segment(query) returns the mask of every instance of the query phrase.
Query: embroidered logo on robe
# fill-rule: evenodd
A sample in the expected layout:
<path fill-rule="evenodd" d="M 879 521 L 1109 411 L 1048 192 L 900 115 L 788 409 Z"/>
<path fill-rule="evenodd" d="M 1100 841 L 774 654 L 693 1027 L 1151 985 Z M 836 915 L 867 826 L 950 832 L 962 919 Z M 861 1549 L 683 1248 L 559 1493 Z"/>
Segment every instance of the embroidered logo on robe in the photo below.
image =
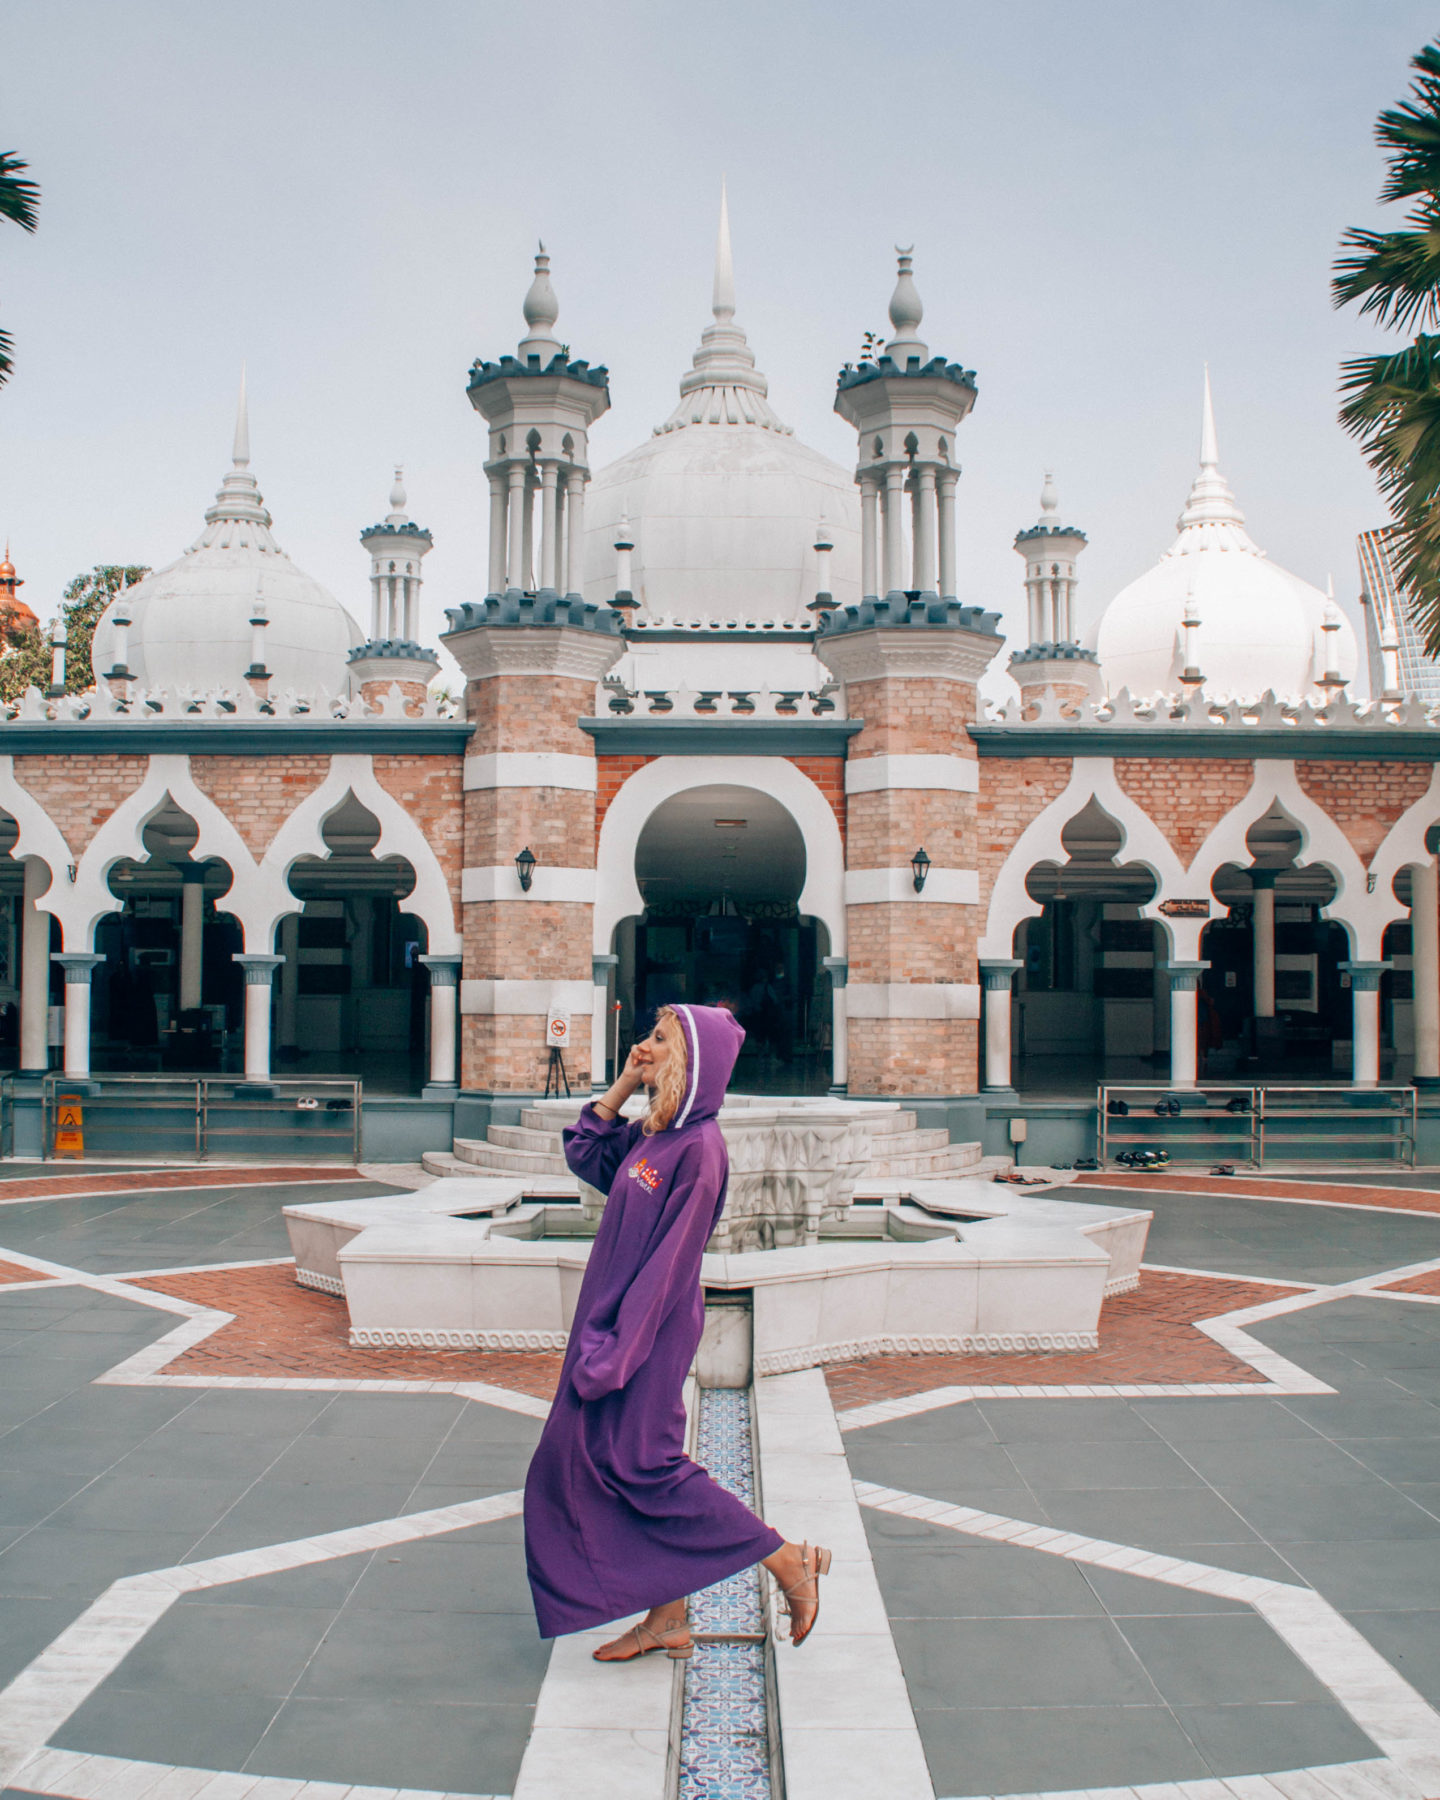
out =
<path fill-rule="evenodd" d="M 636 1164 L 632 1165 L 628 1171 L 629 1176 L 637 1181 L 649 1192 L 653 1193 L 660 1184 L 661 1178 L 660 1174 L 646 1157 L 642 1156 Z"/>

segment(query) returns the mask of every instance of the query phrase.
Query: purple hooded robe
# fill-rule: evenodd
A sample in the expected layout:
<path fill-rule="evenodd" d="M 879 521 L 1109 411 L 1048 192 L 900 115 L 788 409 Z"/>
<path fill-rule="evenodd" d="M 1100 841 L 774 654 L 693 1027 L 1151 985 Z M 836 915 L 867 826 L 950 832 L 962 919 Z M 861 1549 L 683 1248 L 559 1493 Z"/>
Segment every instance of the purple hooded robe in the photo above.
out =
<path fill-rule="evenodd" d="M 645 1138 L 639 1121 L 605 1120 L 588 1104 L 564 1137 L 567 1164 L 583 1180 L 609 1194 L 583 1278 L 555 1400 L 527 1474 L 524 1508 L 527 1566 L 540 1634 L 547 1638 L 592 1627 L 687 1596 L 771 1555 L 785 1541 L 685 1455 L 682 1391 L 704 1324 L 699 1261 L 727 1198 L 728 1154 L 716 1119 L 744 1034 L 732 1015 L 718 1008 L 675 1006 L 685 1034 L 687 1076 L 684 1097 L 669 1128 Z"/>

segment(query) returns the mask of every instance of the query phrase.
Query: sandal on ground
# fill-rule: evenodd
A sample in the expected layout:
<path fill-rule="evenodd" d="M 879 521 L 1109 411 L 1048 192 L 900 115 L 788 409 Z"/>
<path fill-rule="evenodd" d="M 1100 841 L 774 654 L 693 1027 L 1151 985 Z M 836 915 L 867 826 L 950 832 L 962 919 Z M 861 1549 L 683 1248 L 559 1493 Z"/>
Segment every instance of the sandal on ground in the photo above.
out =
<path fill-rule="evenodd" d="M 667 1628 L 658 1634 L 639 1622 L 612 1642 L 623 1644 L 627 1638 L 633 1638 L 636 1648 L 628 1655 L 602 1656 L 597 1652 L 593 1654 L 593 1660 L 604 1663 L 626 1663 L 663 1650 L 671 1660 L 688 1660 L 694 1652 L 688 1625 L 683 1624 Z"/>
<path fill-rule="evenodd" d="M 833 1556 L 830 1550 L 819 1546 L 812 1547 L 806 1542 L 802 1547 L 802 1563 L 805 1573 L 799 1582 L 781 1590 L 786 1606 L 786 1612 L 792 1622 L 791 1643 L 798 1647 L 809 1636 L 818 1620 L 820 1599 L 819 1578 L 829 1573 Z M 815 1609 L 808 1624 L 801 1630 L 792 1629 L 796 1611 L 793 1600 L 800 1595 L 801 1589 L 812 1584 Z"/>

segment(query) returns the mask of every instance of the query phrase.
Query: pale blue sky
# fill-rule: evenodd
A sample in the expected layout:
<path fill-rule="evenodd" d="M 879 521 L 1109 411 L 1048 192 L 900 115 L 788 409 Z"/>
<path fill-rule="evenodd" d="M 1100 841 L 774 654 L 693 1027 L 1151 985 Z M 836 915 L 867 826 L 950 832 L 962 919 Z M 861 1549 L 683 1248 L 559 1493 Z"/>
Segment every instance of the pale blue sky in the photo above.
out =
<path fill-rule="evenodd" d="M 1373 116 L 1408 86 L 1407 60 L 1436 29 L 1434 9 L 1406 0 L 1169 0 L 916 0 L 901 9 L 814 0 L 493 4 L 488 0 L 258 0 L 217 6 L 186 0 L 0 0 L 5 83 L 0 147 L 26 155 L 45 192 L 38 235 L 0 229 L 0 318 L 17 336 L 17 372 L 0 397 L 0 525 L 43 618 L 69 576 L 99 561 L 169 562 L 191 541 L 226 464 L 239 366 L 249 360 L 254 466 L 284 548 L 363 618 L 369 585 L 357 531 L 383 514 L 393 461 L 405 462 L 413 515 L 435 532 L 423 621 L 433 642 L 444 608 L 484 590 L 483 431 L 463 392 L 469 362 L 514 348 L 537 235 L 552 249 L 562 339 L 612 372 L 612 409 L 591 437 L 597 467 L 644 439 L 669 410 L 707 312 L 718 182 L 729 176 L 739 308 L 776 407 L 804 439 L 848 465 L 854 438 L 831 411 L 836 370 L 885 319 L 897 242 L 914 244 L 928 342 L 978 371 L 979 401 L 961 436 L 961 596 L 1023 616 L 1014 531 L 1034 520 L 1043 466 L 1054 465 L 1066 518 L 1089 531 L 1079 606 L 1084 622 L 1167 545 L 1196 462 L 1202 361 L 1213 371 L 1223 464 L 1258 541 L 1278 562 L 1355 604 L 1354 534 L 1383 520 L 1368 470 L 1334 421 L 1337 362 L 1380 341 L 1328 303 L 1328 270 L 1342 229 L 1380 219 Z"/>

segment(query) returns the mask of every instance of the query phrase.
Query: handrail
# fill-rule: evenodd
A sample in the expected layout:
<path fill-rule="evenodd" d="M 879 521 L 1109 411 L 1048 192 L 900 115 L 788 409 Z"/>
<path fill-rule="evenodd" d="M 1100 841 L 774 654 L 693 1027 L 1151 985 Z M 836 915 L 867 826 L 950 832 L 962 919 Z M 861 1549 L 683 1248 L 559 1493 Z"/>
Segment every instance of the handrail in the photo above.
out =
<path fill-rule="evenodd" d="M 99 1112 L 104 1118 L 104 1133 L 126 1140 L 145 1132 L 153 1155 L 159 1139 L 172 1155 L 182 1151 L 198 1160 L 225 1149 L 244 1155 L 266 1140 L 291 1157 L 321 1150 L 358 1161 L 362 1152 L 363 1082 L 345 1077 L 275 1077 L 262 1083 L 248 1082 L 242 1075 L 188 1075 L 119 1072 L 76 1077 L 53 1071 L 44 1076 L 42 1091 L 42 1154 L 52 1158 L 59 1097 L 73 1093 L 79 1097 L 83 1115 Z"/>

